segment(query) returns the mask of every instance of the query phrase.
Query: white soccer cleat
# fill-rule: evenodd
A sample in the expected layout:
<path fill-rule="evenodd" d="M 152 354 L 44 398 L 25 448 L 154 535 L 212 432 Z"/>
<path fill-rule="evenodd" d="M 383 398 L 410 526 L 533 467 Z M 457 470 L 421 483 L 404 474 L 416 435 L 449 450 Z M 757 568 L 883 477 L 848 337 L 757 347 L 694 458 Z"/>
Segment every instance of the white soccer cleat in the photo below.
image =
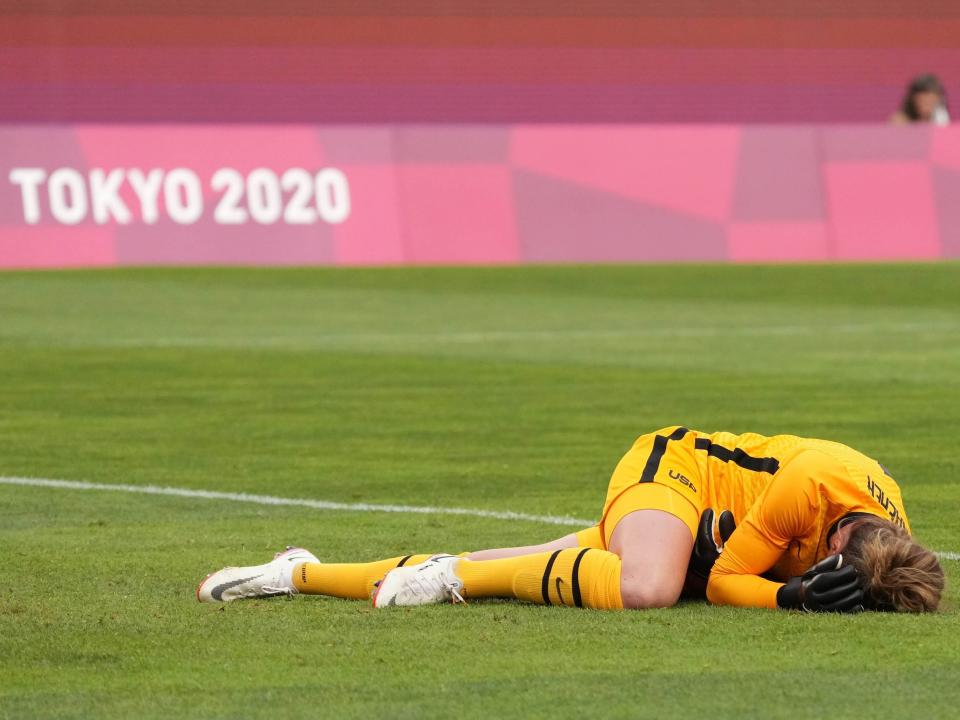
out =
<path fill-rule="evenodd" d="M 414 606 L 447 602 L 466 602 L 461 594 L 463 583 L 455 573 L 453 566 L 461 558 L 449 555 L 436 555 L 419 564 L 407 567 L 398 567 L 388 572 L 378 586 L 372 600 L 374 608 L 382 608 L 390 606 Z"/>
<path fill-rule="evenodd" d="M 301 563 L 319 563 L 318 559 L 306 549 L 288 546 L 284 551 L 278 552 L 270 562 L 259 566 L 237 567 L 228 567 L 207 576 L 196 589 L 196 596 L 199 602 L 226 602 L 241 599 L 263 598 L 295 595 L 297 591 L 292 582 L 292 573 L 295 566 Z"/>

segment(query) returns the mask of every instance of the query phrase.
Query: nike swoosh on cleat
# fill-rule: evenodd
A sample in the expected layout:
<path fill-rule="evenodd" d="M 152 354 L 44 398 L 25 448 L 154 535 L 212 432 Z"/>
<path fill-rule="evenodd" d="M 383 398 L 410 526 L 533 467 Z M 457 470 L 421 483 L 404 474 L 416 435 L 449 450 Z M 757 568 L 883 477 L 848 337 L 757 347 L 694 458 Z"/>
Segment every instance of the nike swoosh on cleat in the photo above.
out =
<path fill-rule="evenodd" d="M 222 601 L 222 596 L 225 591 L 244 583 L 262 576 L 262 574 L 254 576 L 248 577 L 222 584 L 217 586 L 211 591 L 211 595 L 214 600 Z"/>

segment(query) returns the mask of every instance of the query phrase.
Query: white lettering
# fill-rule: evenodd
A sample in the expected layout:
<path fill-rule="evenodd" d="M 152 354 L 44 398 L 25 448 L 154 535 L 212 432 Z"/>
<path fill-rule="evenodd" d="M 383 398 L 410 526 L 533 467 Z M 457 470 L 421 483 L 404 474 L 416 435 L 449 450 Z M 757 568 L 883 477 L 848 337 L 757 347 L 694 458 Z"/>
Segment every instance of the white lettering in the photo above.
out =
<path fill-rule="evenodd" d="M 120 169 L 115 169 L 106 174 L 103 169 L 95 168 L 90 171 L 89 179 L 90 183 L 90 197 L 93 219 L 97 224 L 106 224 L 111 218 L 122 224 L 128 224 L 131 220 L 131 213 L 119 195 L 119 189 L 124 179 L 124 171 Z"/>
<path fill-rule="evenodd" d="M 146 175 L 138 168 L 133 168 L 127 171 L 127 178 L 132 188 L 140 201 L 142 221 L 146 224 L 154 224 L 158 221 L 159 213 L 159 207 L 158 202 L 160 189 L 163 181 L 163 172 L 159 169 L 152 169 Z"/>
<path fill-rule="evenodd" d="M 99 225 L 114 223 L 125 225 L 138 220 L 147 225 L 157 224 L 162 210 L 175 224 L 186 225 L 194 224 L 203 217 L 205 200 L 200 179 L 194 170 L 182 167 L 166 171 L 159 169 L 91 168 L 87 174 L 68 167 L 61 167 L 48 174 L 44 168 L 18 167 L 9 170 L 8 177 L 11 184 L 19 188 L 24 222 L 30 225 L 39 224 L 47 211 L 57 223 L 75 225 L 89 219 Z M 344 222 L 351 215 L 352 205 L 348 181 L 343 172 L 335 168 L 325 168 L 314 174 L 302 168 L 289 168 L 281 174 L 267 167 L 255 168 L 246 175 L 226 166 L 216 171 L 210 180 L 210 190 L 222 194 L 216 202 L 213 219 L 216 223 L 228 225 L 244 224 L 252 220 L 264 226 L 281 222 L 291 225 L 307 225 L 321 220 L 333 224 Z M 43 208 L 44 195 L 48 198 L 49 208 Z"/>
<path fill-rule="evenodd" d="M 280 185 L 277 176 L 272 170 L 265 168 L 257 168 L 250 172 L 247 178 L 247 200 L 251 217 L 260 224 L 271 224 L 276 222 L 280 217 L 282 210 L 282 201 Z"/>
<path fill-rule="evenodd" d="M 201 217 L 203 210 L 203 200 L 200 182 L 195 173 L 187 168 L 177 168 L 168 172 L 164 180 L 164 196 L 167 213 L 172 220 L 179 224 L 193 224 Z"/>
<path fill-rule="evenodd" d="M 351 209 L 349 189 L 346 177 L 340 170 L 333 168 L 325 168 L 317 173 L 315 179 L 317 207 L 321 218 L 328 223 L 335 224 L 341 223 L 349 217 Z"/>
<path fill-rule="evenodd" d="M 88 207 L 86 187 L 83 176 L 73 168 L 60 168 L 51 173 L 48 183 L 48 192 L 51 212 L 55 219 L 64 224 L 71 225 L 80 223 L 86 216 Z"/>
<path fill-rule="evenodd" d="M 292 168 L 284 172 L 281 181 L 283 190 L 287 192 L 294 190 L 284 209 L 284 221 L 289 224 L 311 224 L 317 221 L 317 211 L 310 206 L 313 199 L 314 189 L 313 179 L 307 171 L 301 168 Z"/>
<path fill-rule="evenodd" d="M 211 182 L 212 189 L 218 192 L 225 191 L 214 212 L 214 221 L 221 224 L 245 224 L 248 219 L 247 211 L 239 205 L 243 196 L 243 178 L 241 174 L 232 168 L 221 168 L 213 176 Z"/>
<path fill-rule="evenodd" d="M 46 172 L 40 168 L 12 168 L 9 175 L 10 182 L 20 187 L 24 220 L 28 224 L 37 224 L 40 220 L 40 207 L 39 188 L 46 178 Z"/>

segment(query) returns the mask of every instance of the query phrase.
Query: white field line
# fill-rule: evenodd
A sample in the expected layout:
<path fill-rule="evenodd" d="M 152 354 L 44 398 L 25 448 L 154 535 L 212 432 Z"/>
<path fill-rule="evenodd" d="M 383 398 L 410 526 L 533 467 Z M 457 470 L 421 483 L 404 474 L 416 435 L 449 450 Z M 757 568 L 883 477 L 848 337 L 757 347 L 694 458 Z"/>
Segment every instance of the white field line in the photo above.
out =
<path fill-rule="evenodd" d="M 73 490 L 94 490 L 232 501 L 274 506 L 293 506 L 324 510 L 413 514 L 430 514 L 467 516 L 515 521 L 524 521 L 584 528 L 593 525 L 595 521 L 561 516 L 537 515 L 507 511 L 497 511 L 465 508 L 396 505 L 363 503 L 346 503 L 331 501 L 293 498 L 253 494 L 212 491 L 170 487 L 111 484 L 36 478 L 0 477 L 0 484 L 40 487 Z"/>
<path fill-rule="evenodd" d="M 93 490 L 231 501 L 273 506 L 293 506 L 324 510 L 467 516 L 512 521 L 523 521 L 562 526 L 572 526 L 583 528 L 591 526 L 596 521 L 562 516 L 528 514 L 509 511 L 496 511 L 465 508 L 395 505 L 363 503 L 346 503 L 320 500 L 289 498 L 265 495 L 223 492 L 171 487 L 111 484 L 36 478 L 8 477 L 0 476 L 0 485 L 12 485 L 73 490 Z M 936 553 L 943 560 L 960 561 L 960 552 L 941 551 Z"/>

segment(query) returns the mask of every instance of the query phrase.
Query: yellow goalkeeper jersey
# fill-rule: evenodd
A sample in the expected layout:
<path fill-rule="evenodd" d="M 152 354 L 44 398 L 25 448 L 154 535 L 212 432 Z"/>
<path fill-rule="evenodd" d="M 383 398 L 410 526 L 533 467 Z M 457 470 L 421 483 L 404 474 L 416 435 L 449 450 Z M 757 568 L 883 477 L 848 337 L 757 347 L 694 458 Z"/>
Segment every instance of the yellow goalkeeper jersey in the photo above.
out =
<path fill-rule="evenodd" d="M 740 435 L 722 432 L 713 434 L 695 433 L 695 455 L 704 484 L 701 506 L 732 510 L 739 524 L 712 571 L 707 591 L 710 602 L 742 606 L 776 607 L 776 594 L 782 581 L 799 574 L 827 555 L 828 532 L 841 517 L 858 512 L 880 516 L 910 530 L 898 485 L 878 462 L 847 446 L 835 442 L 784 435 L 766 437 L 751 433 Z"/>

